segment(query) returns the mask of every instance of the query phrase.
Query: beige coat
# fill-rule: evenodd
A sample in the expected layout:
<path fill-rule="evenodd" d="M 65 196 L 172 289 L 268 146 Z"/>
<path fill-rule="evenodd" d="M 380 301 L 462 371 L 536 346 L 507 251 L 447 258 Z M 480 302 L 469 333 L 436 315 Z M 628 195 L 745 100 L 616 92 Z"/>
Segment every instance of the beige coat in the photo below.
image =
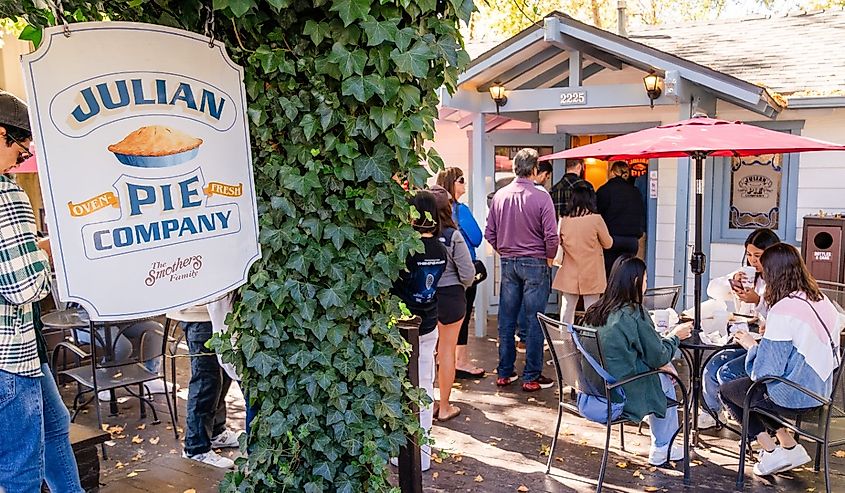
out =
<path fill-rule="evenodd" d="M 604 264 L 603 250 L 611 247 L 613 242 L 605 222 L 599 214 L 590 214 L 585 216 L 575 217 L 562 217 L 559 222 L 558 228 L 564 253 L 562 265 L 558 270 L 551 287 L 564 293 L 585 295 L 590 294 L 600 294 L 604 292 L 607 285 Z"/>

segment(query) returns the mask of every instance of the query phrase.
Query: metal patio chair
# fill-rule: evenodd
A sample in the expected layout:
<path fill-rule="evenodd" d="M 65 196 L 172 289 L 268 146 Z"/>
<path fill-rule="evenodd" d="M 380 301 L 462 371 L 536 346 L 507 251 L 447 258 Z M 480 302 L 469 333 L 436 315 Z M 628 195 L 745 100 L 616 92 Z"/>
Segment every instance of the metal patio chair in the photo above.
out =
<path fill-rule="evenodd" d="M 643 298 L 643 305 L 646 309 L 651 310 L 672 308 L 674 309 L 677 305 L 682 286 L 678 285 L 671 285 L 673 286 L 657 287 L 647 289 Z"/>
<path fill-rule="evenodd" d="M 605 397 L 609 400 L 613 390 L 620 386 L 642 378 L 663 373 L 669 375 L 680 389 L 680 402 L 670 401 L 669 406 L 682 406 L 683 423 L 678 432 L 683 430 L 685 454 L 683 469 L 685 486 L 690 484 L 688 396 L 682 381 L 676 375 L 660 370 L 655 370 L 639 374 L 611 385 L 599 377 L 581 355 L 567 329 L 567 324 L 538 313 L 537 316 L 551 353 L 559 390 L 558 414 L 546 469 L 546 474 L 550 473 L 564 411 L 580 417 L 576 402 L 576 391 L 585 387 L 586 372 L 591 372 L 593 377 L 590 381 L 602 381 Z M 626 419 L 610 420 L 611 409 L 608 404 L 608 419 L 606 425 L 606 437 L 597 484 L 597 493 L 601 492 L 607 465 L 612 428 L 619 425 L 620 449 L 624 451 L 624 424 L 630 422 Z M 583 346 L 603 365 L 604 361 L 601 346 L 595 329 L 577 326 L 573 326 Z"/>

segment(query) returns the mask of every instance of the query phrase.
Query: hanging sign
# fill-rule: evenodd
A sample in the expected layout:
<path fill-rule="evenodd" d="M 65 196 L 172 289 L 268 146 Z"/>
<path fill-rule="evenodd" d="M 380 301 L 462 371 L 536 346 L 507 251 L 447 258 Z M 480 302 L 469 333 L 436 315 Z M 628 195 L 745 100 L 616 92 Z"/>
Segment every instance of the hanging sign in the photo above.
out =
<path fill-rule="evenodd" d="M 256 206 L 242 69 L 228 58 L 223 45 L 198 34 L 162 26 L 119 22 L 73 24 L 67 37 L 61 26 L 46 29 L 42 46 L 23 60 L 41 186 L 54 259 L 59 299 L 81 303 L 93 320 L 120 320 L 150 316 L 213 299 L 245 283 L 250 265 L 260 257 Z"/>

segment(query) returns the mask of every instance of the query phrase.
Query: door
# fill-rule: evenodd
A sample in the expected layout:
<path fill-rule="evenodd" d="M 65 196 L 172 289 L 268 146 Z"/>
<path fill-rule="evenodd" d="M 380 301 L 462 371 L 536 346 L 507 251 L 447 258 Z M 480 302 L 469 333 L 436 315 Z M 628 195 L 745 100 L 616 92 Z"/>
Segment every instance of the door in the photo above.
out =
<path fill-rule="evenodd" d="M 510 167 L 513 155 L 521 149 L 527 147 L 535 148 L 541 156 L 564 150 L 567 138 L 566 134 L 538 134 L 514 131 L 508 132 L 491 132 L 485 136 L 484 155 L 482 166 L 485 178 L 485 190 L 472 192 L 473 200 L 487 201 L 495 191 L 510 183 L 514 176 Z M 501 273 L 498 254 L 487 243 L 478 253 L 487 257 L 483 260 L 489 267 L 490 275 L 486 284 L 488 307 L 488 314 L 497 314 Z M 564 174 L 564 162 L 555 160 L 554 165 L 554 174 L 547 186 L 557 182 Z M 546 311 L 553 313 L 559 312 L 559 297 L 557 292 L 552 291 Z"/>

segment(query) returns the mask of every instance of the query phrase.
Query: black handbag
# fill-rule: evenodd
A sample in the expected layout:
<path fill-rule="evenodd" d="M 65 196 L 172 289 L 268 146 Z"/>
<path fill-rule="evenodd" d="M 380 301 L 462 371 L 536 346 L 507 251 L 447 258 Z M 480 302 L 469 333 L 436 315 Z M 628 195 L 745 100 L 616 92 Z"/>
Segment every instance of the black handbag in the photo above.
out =
<path fill-rule="evenodd" d="M 485 264 L 480 260 L 474 260 L 474 265 L 476 273 L 473 282 L 473 286 L 474 286 L 485 280 L 488 276 Z"/>

